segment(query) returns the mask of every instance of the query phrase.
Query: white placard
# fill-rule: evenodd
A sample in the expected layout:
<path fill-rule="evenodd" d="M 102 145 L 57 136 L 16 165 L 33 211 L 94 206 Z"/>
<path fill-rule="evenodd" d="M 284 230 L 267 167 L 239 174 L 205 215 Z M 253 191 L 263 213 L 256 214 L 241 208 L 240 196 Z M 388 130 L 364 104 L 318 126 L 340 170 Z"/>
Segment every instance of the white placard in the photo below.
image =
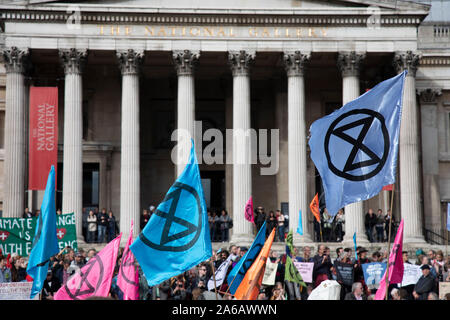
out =
<path fill-rule="evenodd" d="M 30 295 L 32 286 L 32 282 L 12 282 L 8 283 L 0 283 L 0 300 L 30 300 Z M 36 294 L 33 300 L 39 300 L 39 296 L 40 295 Z"/>

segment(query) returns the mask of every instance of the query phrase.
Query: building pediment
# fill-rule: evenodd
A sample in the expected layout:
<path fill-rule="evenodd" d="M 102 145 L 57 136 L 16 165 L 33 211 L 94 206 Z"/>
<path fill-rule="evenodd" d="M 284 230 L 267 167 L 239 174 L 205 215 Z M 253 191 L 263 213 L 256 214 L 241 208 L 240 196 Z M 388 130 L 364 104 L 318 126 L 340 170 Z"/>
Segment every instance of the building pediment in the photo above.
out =
<path fill-rule="evenodd" d="M 103 9 L 127 11 L 137 9 L 149 9 L 158 10 L 162 12 L 166 10 L 184 10 L 189 11 L 193 10 L 197 11 L 208 10 L 225 10 L 229 11 L 242 10 L 273 10 L 277 11 L 284 10 L 306 10 L 323 9 L 327 10 L 340 9 L 361 9 L 375 7 L 386 10 L 404 11 L 419 10 L 428 11 L 430 6 L 413 1 L 397 0 L 248 0 L 244 1 L 240 0 L 229 0 L 225 1 L 213 0 L 193 0 L 189 1 L 181 0 L 90 0 L 66 1 L 44 0 L 12 0 L 3 2 L 8 6 L 25 7 L 38 9 L 44 7 L 56 9 L 71 6 L 76 6 L 97 11 Z"/>
<path fill-rule="evenodd" d="M 82 23 L 122 24 L 133 23 L 177 23 L 218 24 L 287 25 L 312 25 L 316 24 L 325 25 L 335 24 L 344 25 L 367 25 L 368 19 L 379 18 L 381 25 L 419 25 L 428 13 L 430 6 L 409 1 L 397 0 L 245 0 L 229 0 L 225 2 L 217 0 L 194 0 L 190 1 L 180 0 L 102 0 L 85 1 L 81 0 L 68 2 L 62 1 L 24 0 L 26 1 L 10 1 L 0 6 L 1 16 L 2 21 L 18 20 L 51 21 L 66 22 L 75 11 Z"/>

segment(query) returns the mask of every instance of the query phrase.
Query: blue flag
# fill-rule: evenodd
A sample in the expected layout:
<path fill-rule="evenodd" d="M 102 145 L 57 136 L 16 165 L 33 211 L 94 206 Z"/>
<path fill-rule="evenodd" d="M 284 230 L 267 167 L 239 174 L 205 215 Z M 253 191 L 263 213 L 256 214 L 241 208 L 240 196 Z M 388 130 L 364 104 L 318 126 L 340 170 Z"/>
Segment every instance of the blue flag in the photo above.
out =
<path fill-rule="evenodd" d="M 212 249 L 206 207 L 193 140 L 188 162 L 184 170 L 168 191 L 164 199 L 150 219 L 138 237 L 132 244 L 130 248 L 138 261 L 145 275 L 149 286 L 153 286 L 182 273 L 212 256 Z"/>
<path fill-rule="evenodd" d="M 227 278 L 227 282 L 230 286 L 229 292 L 234 295 L 236 291 L 244 277 L 246 272 L 251 266 L 254 261 L 260 252 L 265 243 L 266 229 L 266 222 L 264 222 L 250 248 L 247 252 L 239 261 L 230 272 Z"/>
<path fill-rule="evenodd" d="M 356 235 L 356 231 L 353 236 L 354 247 L 355 253 L 355 261 L 359 260 L 358 259 L 357 252 Z"/>
<path fill-rule="evenodd" d="M 49 265 L 49 260 L 51 256 L 55 255 L 59 252 L 58 241 L 56 233 L 56 215 L 55 192 L 55 169 L 52 165 L 48 178 L 44 196 L 41 208 L 41 214 L 38 216 L 36 229 L 29 258 L 27 269 L 27 273 L 33 278 L 33 282 L 30 297 L 32 299 L 42 290 L 43 284 L 46 278 Z"/>
<path fill-rule="evenodd" d="M 448 203 L 447 214 L 447 230 L 450 231 L 450 203 Z"/>
<path fill-rule="evenodd" d="M 297 230 L 297 234 L 298 233 L 301 235 L 303 235 L 302 217 L 302 213 L 300 209 L 299 211 L 299 222 Z"/>
<path fill-rule="evenodd" d="M 349 204 L 368 199 L 378 194 L 384 186 L 395 182 L 402 104 L 403 87 L 406 71 L 380 83 L 369 91 L 330 114 L 314 122 L 310 128 L 311 137 L 309 141 L 312 159 L 321 176 L 325 194 L 326 207 L 330 215 L 335 216 L 339 209 Z"/>

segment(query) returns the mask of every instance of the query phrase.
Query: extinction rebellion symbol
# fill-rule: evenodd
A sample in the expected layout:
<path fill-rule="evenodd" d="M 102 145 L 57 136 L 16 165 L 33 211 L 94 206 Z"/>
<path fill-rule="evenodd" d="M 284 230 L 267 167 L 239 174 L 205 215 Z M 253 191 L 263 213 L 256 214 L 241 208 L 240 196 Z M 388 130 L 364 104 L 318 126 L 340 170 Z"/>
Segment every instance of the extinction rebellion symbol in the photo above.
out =
<path fill-rule="evenodd" d="M 325 137 L 324 146 L 326 157 L 330 170 L 338 176 L 353 181 L 363 181 L 371 178 L 380 172 L 384 166 L 387 160 L 390 148 L 390 144 L 389 133 L 387 129 L 383 115 L 372 110 L 366 109 L 356 109 L 343 114 L 333 121 L 328 130 Z M 330 154 L 330 140 L 331 136 L 335 136 L 351 144 L 352 148 L 343 168 L 338 169 L 333 162 L 333 157 L 336 154 Z M 378 132 L 371 132 L 371 134 L 376 134 L 383 145 L 382 154 L 378 154 L 363 143 L 371 127 L 375 127 Z M 353 170 L 371 166 L 375 166 L 372 170 L 364 174 L 356 175 L 349 173 Z M 344 132 L 359 126 L 363 126 L 356 139 Z M 339 126 L 340 123 L 349 117 L 353 117 L 356 115 L 360 115 L 364 116 L 352 122 Z M 369 159 L 357 162 L 354 161 L 359 151 L 363 152 Z M 374 124 L 379 123 L 379 125 Z"/>
<path fill-rule="evenodd" d="M 165 221 L 164 225 L 159 243 L 155 243 L 151 241 L 141 232 L 139 236 L 142 241 L 148 246 L 156 250 L 163 251 L 181 252 L 189 249 L 195 244 L 200 236 L 202 229 L 202 209 L 199 195 L 195 189 L 188 185 L 179 182 L 175 182 L 173 191 L 167 194 L 163 202 L 166 202 L 172 200 L 168 212 L 164 212 L 158 209 L 153 213 L 166 220 Z M 190 202 L 197 207 L 198 220 L 197 225 L 176 216 L 178 206 L 181 194 L 183 191 L 189 195 L 183 195 L 183 197 L 193 197 Z M 166 244 L 178 239 L 185 238 L 194 233 L 195 233 L 194 237 L 189 241 L 179 246 L 174 246 L 168 245 Z M 186 227 L 186 230 L 175 234 L 169 235 L 170 230 L 173 223 L 176 223 Z"/>
<path fill-rule="evenodd" d="M 97 292 L 103 280 L 104 274 L 104 268 L 103 263 L 100 257 L 96 255 L 88 261 L 85 267 L 87 267 L 85 271 L 79 271 L 80 275 L 79 282 L 72 283 L 71 280 L 73 278 L 69 278 L 64 288 L 66 292 L 71 298 L 75 300 L 82 299 L 83 296 Z M 93 271 L 98 274 L 98 278 L 95 283 L 89 283 L 88 277 L 92 269 L 98 269 Z M 71 291 L 71 289 L 75 289 L 75 291 Z M 76 273 L 72 276 L 75 277 Z M 75 284 L 76 288 L 73 287 Z"/>

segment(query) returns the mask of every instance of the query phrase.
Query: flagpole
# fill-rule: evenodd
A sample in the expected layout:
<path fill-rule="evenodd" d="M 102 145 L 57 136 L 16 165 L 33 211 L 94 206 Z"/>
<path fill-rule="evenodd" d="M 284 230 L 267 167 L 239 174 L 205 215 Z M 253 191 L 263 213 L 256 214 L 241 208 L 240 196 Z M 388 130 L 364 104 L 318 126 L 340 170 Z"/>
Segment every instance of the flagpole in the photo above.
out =
<path fill-rule="evenodd" d="M 214 264 L 212 260 L 212 258 L 210 261 L 212 269 L 214 284 L 214 288 L 215 292 L 216 300 L 218 300 L 218 296 L 216 283 L 215 272 Z"/>
<path fill-rule="evenodd" d="M 389 270 L 390 248 L 391 234 L 392 221 L 393 209 L 393 200 L 394 196 L 395 184 L 393 184 L 392 187 L 392 192 L 390 210 L 389 217 L 388 245 L 388 252 L 386 274 L 385 284 L 386 284 L 385 300 L 388 300 L 389 278 L 388 280 Z"/>
<path fill-rule="evenodd" d="M 323 238 L 322 233 L 321 223 L 319 221 L 320 232 L 321 242 L 323 242 Z"/>
<path fill-rule="evenodd" d="M 224 293 L 227 294 L 228 294 L 228 292 L 232 285 L 234 281 L 238 274 L 238 271 L 233 278 L 231 282 L 227 288 L 226 292 Z"/>

